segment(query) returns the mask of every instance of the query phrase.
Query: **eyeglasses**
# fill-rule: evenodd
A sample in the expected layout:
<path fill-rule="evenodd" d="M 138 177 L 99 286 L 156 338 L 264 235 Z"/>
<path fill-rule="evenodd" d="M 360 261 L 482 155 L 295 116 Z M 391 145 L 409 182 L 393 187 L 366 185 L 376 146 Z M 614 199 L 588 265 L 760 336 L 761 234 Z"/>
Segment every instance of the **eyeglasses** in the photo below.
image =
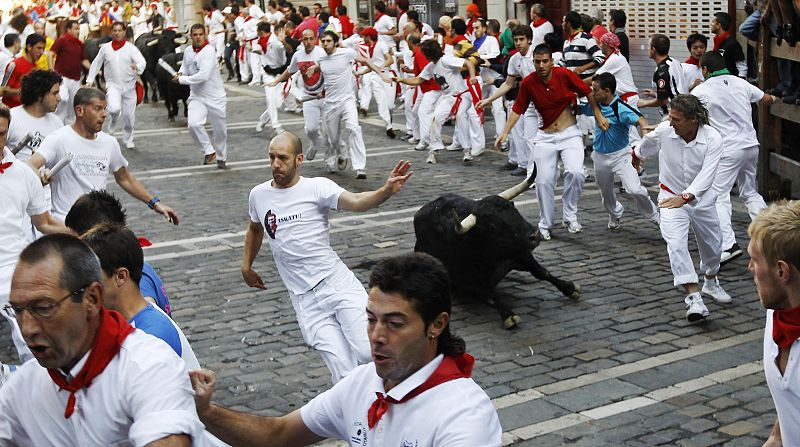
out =
<path fill-rule="evenodd" d="M 27 311 L 35 318 L 40 319 L 47 319 L 53 316 L 61 304 L 66 300 L 74 296 L 82 295 L 85 291 L 85 287 L 84 287 L 65 296 L 55 301 L 50 303 L 27 307 L 9 303 L 4 305 L 2 308 L 4 312 L 11 316 L 15 317 L 17 321 L 21 321 L 24 312 Z"/>

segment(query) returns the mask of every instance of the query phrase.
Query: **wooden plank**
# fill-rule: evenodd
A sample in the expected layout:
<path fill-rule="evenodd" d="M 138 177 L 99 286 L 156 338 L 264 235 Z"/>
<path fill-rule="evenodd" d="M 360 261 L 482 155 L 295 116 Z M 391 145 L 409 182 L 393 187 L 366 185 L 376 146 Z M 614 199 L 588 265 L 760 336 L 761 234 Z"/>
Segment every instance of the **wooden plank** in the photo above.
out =
<path fill-rule="evenodd" d="M 781 191 L 781 178 L 771 174 L 769 167 L 772 153 L 780 153 L 782 149 L 781 135 L 782 131 L 782 120 L 773 115 L 770 107 L 764 107 L 758 106 L 758 125 L 757 131 L 761 142 L 759 153 L 758 168 L 758 189 L 762 196 L 770 200 L 780 197 Z M 777 84 L 777 65 L 775 59 L 771 57 L 771 44 L 774 45 L 774 39 L 770 38 L 769 33 L 763 32 L 763 27 L 759 37 L 759 47 L 757 53 L 757 61 L 759 68 L 759 86 L 763 91 Z"/>
<path fill-rule="evenodd" d="M 770 153 L 769 160 L 769 170 L 773 173 L 796 184 L 800 183 L 800 162 L 775 153 Z"/>
<path fill-rule="evenodd" d="M 794 105 L 786 104 L 782 102 L 776 102 L 770 106 L 770 112 L 773 116 L 791 121 L 800 124 L 800 106 Z"/>
<path fill-rule="evenodd" d="M 797 62 L 800 62 L 800 45 L 796 45 L 795 47 L 790 47 L 785 41 L 780 47 L 776 43 L 777 39 L 773 37 L 770 40 L 770 55 L 775 58 L 786 59 Z"/>

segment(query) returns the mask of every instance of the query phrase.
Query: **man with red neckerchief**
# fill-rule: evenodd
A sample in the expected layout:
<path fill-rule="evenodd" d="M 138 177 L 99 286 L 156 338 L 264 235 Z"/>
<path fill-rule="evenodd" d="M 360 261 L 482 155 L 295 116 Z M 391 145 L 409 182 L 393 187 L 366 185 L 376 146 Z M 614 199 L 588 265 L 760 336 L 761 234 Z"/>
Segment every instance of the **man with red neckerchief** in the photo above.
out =
<path fill-rule="evenodd" d="M 800 349 L 797 341 L 800 336 L 800 226 L 800 200 L 773 204 L 758 215 L 749 226 L 748 233 L 751 238 L 748 248 L 750 258 L 749 269 L 753 274 L 761 304 L 767 309 L 766 324 L 763 342 L 763 363 L 766 379 L 778 414 L 773 430 L 763 447 L 800 447 L 800 377 L 797 373 L 796 351 Z"/>
<path fill-rule="evenodd" d="M 0 390 L 0 445 L 98 445 L 175 446 L 206 445 L 202 425 L 198 418 L 184 364 L 168 345 L 130 326 L 119 313 L 105 309 L 102 271 L 98 259 L 85 243 L 71 235 L 48 235 L 34 242 L 23 250 L 12 279 L 11 291 L 6 311 L 12 311 L 20 326 L 24 338 L 37 361 L 24 363 Z"/>
<path fill-rule="evenodd" d="M 231 445 L 255 445 L 269 438 L 275 446 L 304 446 L 328 438 L 338 438 L 358 446 L 396 445 L 464 447 L 468 446 L 499 447 L 502 443 L 502 431 L 497 413 L 485 392 L 470 377 L 475 358 L 465 352 L 464 340 L 452 334 L 449 327 L 451 305 L 449 277 L 442 264 L 430 255 L 414 253 L 387 259 L 376 265 L 370 275 L 367 308 L 368 326 L 373 362 L 359 367 L 329 390 L 318 396 L 300 409 L 282 417 L 273 418 L 235 412 L 210 403 L 215 383 L 215 373 L 203 370 L 190 372 L 195 393 L 198 412 L 209 431 Z"/>

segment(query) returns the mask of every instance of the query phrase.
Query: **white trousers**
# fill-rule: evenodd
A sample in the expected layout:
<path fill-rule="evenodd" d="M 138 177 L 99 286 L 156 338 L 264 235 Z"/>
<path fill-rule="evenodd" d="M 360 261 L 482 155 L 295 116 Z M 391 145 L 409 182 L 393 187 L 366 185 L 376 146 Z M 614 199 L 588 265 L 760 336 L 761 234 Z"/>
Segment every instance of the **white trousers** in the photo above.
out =
<path fill-rule="evenodd" d="M 265 111 L 259 116 L 259 122 L 263 124 L 269 122 L 274 130 L 281 127 L 278 117 L 278 107 L 282 97 L 283 83 L 279 84 L 275 87 L 271 87 L 265 84 L 273 81 L 276 77 L 264 73 L 262 77 L 263 82 L 265 83 L 264 88 L 266 107 Z"/>
<path fill-rule="evenodd" d="M 506 112 L 503 105 L 503 98 L 500 98 L 492 102 L 491 109 L 494 120 L 495 132 L 495 138 L 500 134 L 505 127 L 506 121 Z M 492 95 L 498 88 L 493 85 L 485 85 L 483 92 L 484 99 Z"/>
<path fill-rule="evenodd" d="M 113 129 L 121 116 L 123 128 L 123 143 L 128 144 L 133 143 L 133 131 L 135 119 L 136 97 L 136 92 L 135 88 L 125 89 L 115 84 L 109 84 L 106 91 L 107 105 L 107 110 L 111 117 L 111 129 Z"/>
<path fill-rule="evenodd" d="M 253 52 L 249 50 L 246 50 L 246 55 L 248 62 L 250 66 L 250 70 L 252 74 L 251 82 L 255 83 L 262 82 L 265 73 L 262 66 L 260 64 L 260 55 Z"/>
<path fill-rule="evenodd" d="M 624 208 L 617 200 L 614 182 L 614 175 L 619 177 L 625 190 L 632 196 L 637 205 L 639 212 L 648 219 L 656 219 L 658 215 L 658 210 L 655 204 L 650 198 L 646 188 L 641 183 L 636 170 L 632 165 L 632 157 L 630 152 L 626 147 L 615 152 L 606 154 L 593 150 L 592 155 L 597 185 L 599 189 L 603 206 L 609 215 L 617 219 L 622 217 Z"/>
<path fill-rule="evenodd" d="M 225 41 L 226 31 L 225 31 L 209 36 L 209 42 L 215 49 L 218 59 L 222 59 L 224 55 L 225 45 Z"/>
<path fill-rule="evenodd" d="M 539 228 L 552 229 L 555 211 L 555 188 L 558 177 L 558 161 L 559 155 L 564 166 L 564 192 L 562 196 L 563 220 L 572 222 L 577 220 L 577 205 L 586 175 L 583 164 L 584 157 L 583 134 L 576 124 L 562 131 L 551 133 L 541 131 L 536 134 L 535 143 L 534 161 L 537 169 L 536 184 L 536 189 L 540 210 Z"/>
<path fill-rule="evenodd" d="M 62 77 L 62 83 L 60 89 L 60 101 L 55 112 L 65 125 L 69 125 L 73 123 L 75 119 L 75 115 L 74 110 L 73 103 L 74 96 L 81 85 L 79 80 L 74 80 L 66 77 Z"/>
<path fill-rule="evenodd" d="M 415 112 L 416 106 L 414 99 L 415 93 L 418 89 L 418 87 L 406 87 L 403 92 L 404 112 L 406 123 L 406 133 L 412 135 L 413 138 L 418 140 L 420 139 L 419 122 L 418 115 L 416 111 Z M 417 92 L 417 103 L 422 99 L 419 97 L 422 93 Z"/>
<path fill-rule="evenodd" d="M 243 48 L 245 44 L 240 42 L 240 48 L 241 49 L 237 50 L 236 56 L 238 59 L 240 51 L 242 53 L 242 58 L 239 58 L 239 68 L 240 76 L 242 81 L 246 81 L 250 77 L 249 56 L 250 52 Z"/>
<path fill-rule="evenodd" d="M 189 132 L 192 138 L 201 148 L 206 155 L 216 152 L 218 161 L 225 161 L 227 157 L 226 101 L 226 100 L 215 101 L 190 97 L 188 101 L 188 115 L 187 119 Z M 206 120 L 210 121 L 213 133 L 213 142 L 209 137 L 205 129 Z"/>
<path fill-rule="evenodd" d="M 457 98 L 453 95 L 441 95 L 436 104 L 430 131 L 430 147 L 431 151 L 444 149 L 444 145 L 442 141 L 442 128 L 446 119 L 448 118 Z M 470 116 L 467 109 L 472 108 L 471 100 L 466 92 L 463 96 L 455 116 L 456 121 L 453 139 L 456 144 L 464 148 L 470 148 Z"/>
<path fill-rule="evenodd" d="M 324 103 L 322 99 L 316 99 L 302 103 L 304 123 L 304 130 L 311 141 L 311 145 L 315 148 L 317 152 L 326 154 L 330 152 L 331 144 L 326 133 L 323 133 L 321 126 L 321 118 L 324 113 Z"/>
<path fill-rule="evenodd" d="M 335 165 L 335 158 L 340 155 L 344 158 L 348 158 L 346 150 L 343 154 L 337 154 L 337 149 L 341 147 L 340 138 L 342 136 L 340 132 L 340 125 L 343 121 L 347 136 L 347 145 L 354 170 L 363 170 L 366 166 L 366 151 L 363 139 L 362 131 L 359 122 L 356 104 L 354 99 L 349 99 L 335 104 L 326 103 L 324 107 L 325 113 L 325 124 L 330 143 L 330 148 L 326 155 L 326 163 L 330 166 Z"/>
<path fill-rule="evenodd" d="M 508 140 L 509 149 L 508 154 L 508 161 L 524 168 L 527 167 L 530 153 L 528 149 L 528 145 L 525 139 L 525 129 L 526 123 L 523 115 L 511 129 Z M 513 107 L 514 101 L 509 101 L 509 108 Z M 497 101 L 502 101 L 502 99 L 498 99 Z"/>
<path fill-rule="evenodd" d="M 716 207 L 722 235 L 721 248 L 725 251 L 735 244 L 736 240 L 731 221 L 732 206 L 730 196 L 730 192 L 735 182 L 738 186 L 739 196 L 745 204 L 752 221 L 767 205 L 757 190 L 756 180 L 758 155 L 759 146 L 754 146 L 743 150 L 730 150 L 723 154 L 718 166 L 712 187 L 714 192 L 717 196 Z"/>
<path fill-rule="evenodd" d="M 307 292 L 300 295 L 289 294 L 295 311 L 302 336 L 306 343 L 319 352 L 331 373 L 333 383 L 338 382 L 360 364 L 368 363 L 371 359 L 371 350 L 367 334 L 367 317 L 366 312 L 367 294 L 363 286 L 351 271 L 339 261 L 333 273 Z"/>
<path fill-rule="evenodd" d="M 15 269 L 16 263 L 0 267 L 0 312 L 11 327 L 12 342 L 14 343 L 16 349 L 21 363 L 23 363 L 34 357 L 32 353 L 23 339 L 19 325 L 15 317 L 5 312 L 1 307 L 8 303 L 12 276 Z"/>
<path fill-rule="evenodd" d="M 383 121 L 387 129 L 392 127 L 391 116 L 391 110 L 393 106 L 395 94 L 395 85 L 392 83 L 386 84 L 377 73 L 371 71 L 365 74 L 361 78 L 360 102 L 359 106 L 361 109 L 368 110 L 371 101 L 374 96 L 379 116 Z"/>
<path fill-rule="evenodd" d="M 660 227 L 662 236 L 666 244 L 675 286 L 698 283 L 698 279 L 688 246 L 688 234 L 690 227 L 695 235 L 700 255 L 700 269 L 707 276 L 714 276 L 719 272 L 721 250 L 719 230 L 719 223 L 713 199 L 704 201 L 702 197 L 695 206 L 687 205 L 675 209 L 661 208 Z M 662 190 L 659 195 L 658 201 L 675 196 L 671 193 Z M 710 191 L 706 194 L 714 196 Z"/>
<path fill-rule="evenodd" d="M 541 120 L 540 116 L 534 107 L 530 106 L 521 119 L 524 123 L 523 130 L 523 135 L 525 146 L 521 147 L 520 152 L 518 166 L 527 169 L 527 176 L 530 177 L 534 167 L 535 145 L 536 137 L 540 131 Z"/>
<path fill-rule="evenodd" d="M 415 113 L 417 117 L 419 125 L 419 137 L 420 141 L 429 144 L 431 143 L 431 129 L 433 122 L 433 118 L 436 108 L 438 102 L 441 97 L 441 90 L 432 90 L 426 93 L 420 93 L 421 97 L 415 102 Z"/>

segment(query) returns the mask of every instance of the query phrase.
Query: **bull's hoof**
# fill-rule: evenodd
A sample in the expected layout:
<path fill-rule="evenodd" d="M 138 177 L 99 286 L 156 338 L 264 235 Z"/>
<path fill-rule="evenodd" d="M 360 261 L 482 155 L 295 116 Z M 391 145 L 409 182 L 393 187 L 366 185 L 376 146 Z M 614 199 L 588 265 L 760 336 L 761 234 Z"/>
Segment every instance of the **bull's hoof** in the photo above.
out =
<path fill-rule="evenodd" d="M 504 320 L 504 325 L 505 329 L 512 329 L 518 325 L 521 321 L 521 318 L 517 315 L 513 315 Z"/>
<path fill-rule="evenodd" d="M 582 289 L 580 285 L 575 284 L 573 293 L 569 296 L 570 299 L 574 301 L 578 301 L 581 299 L 582 293 Z"/>

